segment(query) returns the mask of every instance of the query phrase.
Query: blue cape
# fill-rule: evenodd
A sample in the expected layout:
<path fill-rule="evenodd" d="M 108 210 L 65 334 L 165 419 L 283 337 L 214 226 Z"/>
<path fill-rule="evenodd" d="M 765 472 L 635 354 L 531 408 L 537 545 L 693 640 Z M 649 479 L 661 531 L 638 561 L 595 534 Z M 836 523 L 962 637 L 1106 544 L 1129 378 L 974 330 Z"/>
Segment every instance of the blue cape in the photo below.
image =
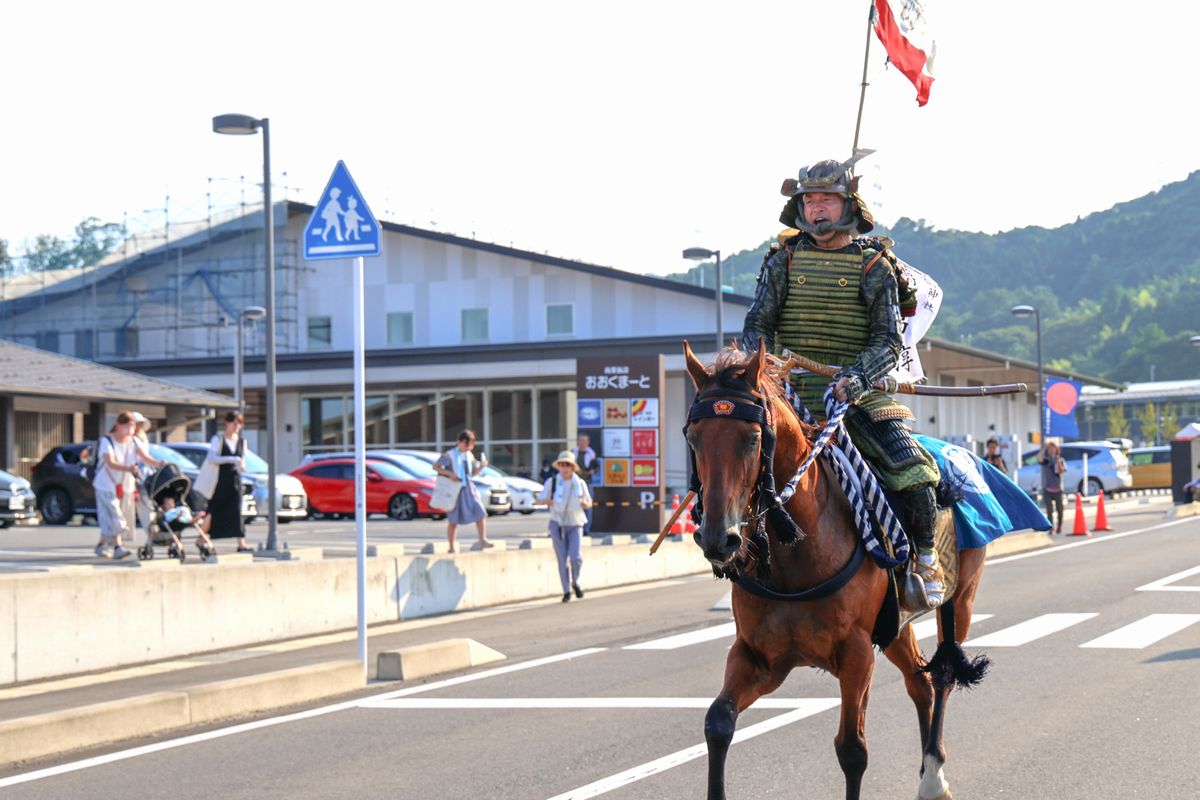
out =
<path fill-rule="evenodd" d="M 1047 531 L 1053 526 L 1030 497 L 1003 473 L 963 447 L 915 433 L 914 438 L 933 455 L 950 495 L 963 498 L 953 506 L 959 548 L 982 547 L 1007 532 L 1028 529 Z"/>

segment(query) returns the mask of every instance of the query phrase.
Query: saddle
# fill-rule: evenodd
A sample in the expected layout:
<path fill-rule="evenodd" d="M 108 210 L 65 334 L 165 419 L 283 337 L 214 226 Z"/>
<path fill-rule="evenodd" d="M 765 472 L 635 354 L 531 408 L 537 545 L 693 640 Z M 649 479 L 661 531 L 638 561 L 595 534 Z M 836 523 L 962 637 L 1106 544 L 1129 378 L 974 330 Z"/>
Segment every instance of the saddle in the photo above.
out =
<path fill-rule="evenodd" d="M 901 588 L 910 573 L 907 563 L 889 571 L 889 587 L 875 624 L 872 636 L 872 642 L 882 649 L 892 642 L 903 627 L 931 610 L 906 607 L 901 598 Z M 939 507 L 935 532 L 935 545 L 944 575 L 946 602 L 952 602 L 959 575 L 959 551 L 952 509 Z M 894 555 L 885 537 L 879 537 L 884 548 Z"/>

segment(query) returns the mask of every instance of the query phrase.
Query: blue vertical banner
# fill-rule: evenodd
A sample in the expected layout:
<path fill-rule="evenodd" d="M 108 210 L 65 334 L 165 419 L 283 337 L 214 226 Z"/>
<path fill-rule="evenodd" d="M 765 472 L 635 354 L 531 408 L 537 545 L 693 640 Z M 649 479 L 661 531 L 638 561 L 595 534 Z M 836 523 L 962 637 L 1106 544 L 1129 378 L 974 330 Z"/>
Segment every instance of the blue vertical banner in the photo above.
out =
<path fill-rule="evenodd" d="M 1055 378 L 1047 378 L 1043 414 L 1043 428 L 1047 436 L 1057 436 L 1067 438 L 1077 438 L 1079 434 L 1075 416 L 1083 383 Z"/>

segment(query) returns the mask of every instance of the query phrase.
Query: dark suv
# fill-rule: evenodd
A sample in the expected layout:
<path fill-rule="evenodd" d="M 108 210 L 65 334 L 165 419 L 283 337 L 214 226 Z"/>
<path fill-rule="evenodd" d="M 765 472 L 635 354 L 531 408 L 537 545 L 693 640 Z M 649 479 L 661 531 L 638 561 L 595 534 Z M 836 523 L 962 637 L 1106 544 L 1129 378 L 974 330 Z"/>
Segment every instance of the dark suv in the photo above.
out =
<path fill-rule="evenodd" d="M 89 473 L 97 452 L 94 442 L 61 445 L 52 449 L 33 467 L 31 481 L 43 522 L 50 525 L 66 524 L 74 514 L 92 517 L 96 515 L 95 496 Z M 190 479 L 194 480 L 198 471 L 188 460 L 175 451 L 160 444 L 151 443 L 149 447 L 150 454 L 158 459 L 174 463 Z M 243 517 L 252 518 L 258 513 L 253 495 L 253 483 L 243 477 Z"/>

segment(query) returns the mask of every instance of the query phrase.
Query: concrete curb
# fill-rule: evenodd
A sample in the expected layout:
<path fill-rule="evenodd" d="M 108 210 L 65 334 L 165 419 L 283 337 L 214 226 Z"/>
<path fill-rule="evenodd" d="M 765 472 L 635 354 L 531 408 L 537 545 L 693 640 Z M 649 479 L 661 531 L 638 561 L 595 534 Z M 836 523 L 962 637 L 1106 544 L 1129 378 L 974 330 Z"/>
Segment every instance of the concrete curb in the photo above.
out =
<path fill-rule="evenodd" d="M 1168 519 L 1183 518 L 1195 516 L 1200 516 L 1200 503 L 1194 503 L 1179 504 L 1175 505 L 1164 513 L 1164 518 Z"/>
<path fill-rule="evenodd" d="M 350 692 L 365 687 L 363 664 L 356 660 L 341 660 L 206 684 L 187 690 L 190 723 L 195 724 L 206 723 Z"/>
<path fill-rule="evenodd" d="M 378 653 L 377 676 L 379 680 L 410 680 L 463 669 L 505 659 L 504 655 L 471 639 L 457 638 Z"/>
<path fill-rule="evenodd" d="M 0 722 L 0 767 L 66 752 L 164 732 L 186 726 L 253 714 L 354 691 L 365 686 L 362 664 L 356 660 L 343 660 L 278 671 L 242 678 L 205 684 L 174 692 L 161 692 Z"/>
<path fill-rule="evenodd" d="M 163 692 L 0 722 L 0 767 L 23 761 L 120 740 L 153 734 L 188 725 L 188 695 L 183 692 Z"/>

